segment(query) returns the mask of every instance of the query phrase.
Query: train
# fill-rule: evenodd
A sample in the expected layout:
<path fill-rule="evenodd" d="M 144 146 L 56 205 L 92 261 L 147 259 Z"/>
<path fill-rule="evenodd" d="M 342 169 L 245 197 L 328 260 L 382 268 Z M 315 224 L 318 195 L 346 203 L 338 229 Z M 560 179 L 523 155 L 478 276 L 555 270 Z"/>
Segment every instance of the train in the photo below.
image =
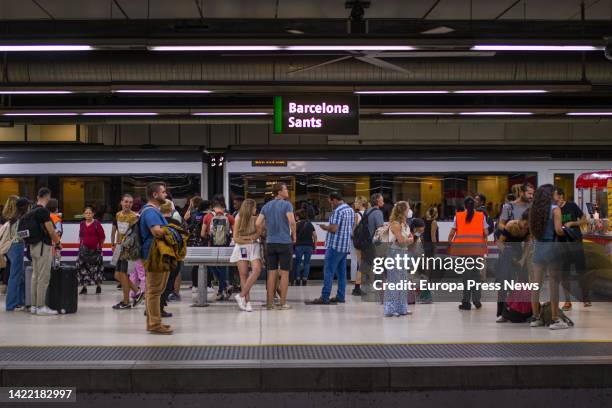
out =
<path fill-rule="evenodd" d="M 182 149 L 148 149 L 137 147 L 112 147 L 79 145 L 68 148 L 60 146 L 6 148 L 0 154 L 0 204 L 12 193 L 33 198 L 39 186 L 48 186 L 59 200 L 64 222 L 62 258 L 68 261 L 75 261 L 78 249 L 78 225 L 84 205 L 92 205 L 97 209 L 96 216 L 102 221 L 107 237 L 103 250 L 104 259 L 107 263 L 111 259 L 110 236 L 112 221 L 122 194 L 129 193 L 135 197 L 136 209 L 144 203 L 144 188 L 148 182 L 162 180 L 167 182 L 178 209 L 186 208 L 189 198 L 195 195 L 209 196 L 222 191 L 232 212 L 232 199 L 237 197 L 254 198 L 260 206 L 271 197 L 270 186 L 277 182 L 286 182 L 290 191 L 290 199 L 295 208 L 303 208 L 313 220 L 317 234 L 317 248 L 312 260 L 321 260 L 324 252 L 325 232 L 318 226 L 327 220 L 331 211 L 327 196 L 330 191 L 340 191 L 350 204 L 357 196 L 369 197 L 374 192 L 382 193 L 387 203 L 405 200 L 409 202 L 416 216 L 422 217 L 428 208 L 437 207 L 440 242 L 446 241 L 455 210 L 460 207 L 465 196 L 479 192 L 487 197 L 487 210 L 496 217 L 512 184 L 529 183 L 536 185 L 550 183 L 563 186 L 569 199 L 579 196 L 574 183 L 580 174 L 591 171 L 608 170 L 612 167 L 612 152 L 600 149 L 570 151 L 531 147 L 522 150 L 498 148 L 478 148 L 447 150 L 437 147 L 355 149 L 355 147 L 329 146 L 324 148 L 235 146 L 212 154 L 202 148 Z M 495 254 L 494 237 L 490 235 L 491 254 Z"/>

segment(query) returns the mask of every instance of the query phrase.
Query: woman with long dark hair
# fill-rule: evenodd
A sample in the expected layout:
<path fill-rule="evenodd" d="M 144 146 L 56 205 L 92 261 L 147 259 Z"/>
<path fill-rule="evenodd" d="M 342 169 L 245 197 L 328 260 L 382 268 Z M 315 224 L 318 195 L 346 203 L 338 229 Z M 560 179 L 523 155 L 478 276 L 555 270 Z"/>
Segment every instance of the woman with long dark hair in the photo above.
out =
<path fill-rule="evenodd" d="M 465 210 L 456 212 L 452 228 L 449 234 L 448 240 L 451 244 L 450 253 L 453 256 L 468 258 L 484 257 L 487 252 L 487 238 L 489 225 L 487 224 L 485 215 L 483 212 L 475 210 L 475 201 L 471 196 L 467 196 L 464 200 L 464 204 Z M 467 269 L 462 273 L 463 293 L 462 303 L 458 306 L 460 310 L 471 310 L 471 301 L 478 310 L 482 307 L 481 298 L 481 290 L 479 285 L 481 281 L 481 270 L 475 268 Z M 474 280 L 476 284 L 474 288 L 468 288 L 468 284 L 470 280 Z M 478 263 L 472 262 L 471 266 Z"/>
<path fill-rule="evenodd" d="M 548 271 L 552 322 L 548 328 L 555 330 L 568 328 L 568 324 L 559 319 L 558 309 L 559 297 L 560 268 L 558 262 L 559 254 L 555 245 L 556 237 L 565 235 L 562 226 L 562 217 L 561 210 L 555 203 L 553 199 L 554 185 L 546 184 L 541 186 L 536 190 L 529 214 L 529 225 L 530 233 L 535 238 L 532 262 L 533 266 L 530 282 L 539 284 L 539 290 L 533 290 L 531 299 L 533 315 L 531 327 L 542 327 L 544 323 L 540 316 L 540 305 L 539 298 L 544 276 Z"/>
<path fill-rule="evenodd" d="M 24 254 L 25 244 L 23 240 L 17 232 L 19 221 L 29 210 L 30 204 L 26 198 L 21 198 L 17 196 L 10 196 L 7 201 L 3 209 L 2 216 L 9 224 L 8 229 L 9 239 L 11 243 L 10 247 L 6 255 L 10 262 L 10 269 L 6 300 L 6 311 L 23 310 L 25 306 L 25 283 Z"/>

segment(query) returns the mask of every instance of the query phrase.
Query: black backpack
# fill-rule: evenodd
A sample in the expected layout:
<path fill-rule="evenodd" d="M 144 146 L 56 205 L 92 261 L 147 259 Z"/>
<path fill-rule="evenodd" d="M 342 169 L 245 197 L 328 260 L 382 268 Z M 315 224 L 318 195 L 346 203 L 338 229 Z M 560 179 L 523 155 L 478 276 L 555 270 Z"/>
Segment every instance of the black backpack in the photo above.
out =
<path fill-rule="evenodd" d="M 46 235 L 42 224 L 40 224 L 36 218 L 35 212 L 39 207 L 31 210 L 27 213 L 19 220 L 18 229 L 17 229 L 19 237 L 23 239 L 26 245 L 32 246 L 42 241 Z"/>
<path fill-rule="evenodd" d="M 364 250 L 372 245 L 372 237 L 369 230 L 368 223 L 368 211 L 366 211 L 362 217 L 359 223 L 352 233 L 352 241 L 355 248 L 359 250 Z"/>

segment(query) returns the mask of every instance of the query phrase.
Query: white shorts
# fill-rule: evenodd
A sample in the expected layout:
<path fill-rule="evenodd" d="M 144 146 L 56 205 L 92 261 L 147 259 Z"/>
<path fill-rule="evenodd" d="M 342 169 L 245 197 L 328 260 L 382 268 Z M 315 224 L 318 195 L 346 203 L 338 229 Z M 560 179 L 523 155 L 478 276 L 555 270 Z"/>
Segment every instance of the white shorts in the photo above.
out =
<path fill-rule="evenodd" d="M 236 244 L 230 258 L 230 262 L 235 263 L 239 261 L 252 261 L 261 259 L 261 246 L 258 242 L 253 244 Z M 242 251 L 246 250 L 246 257 L 242 257 Z"/>

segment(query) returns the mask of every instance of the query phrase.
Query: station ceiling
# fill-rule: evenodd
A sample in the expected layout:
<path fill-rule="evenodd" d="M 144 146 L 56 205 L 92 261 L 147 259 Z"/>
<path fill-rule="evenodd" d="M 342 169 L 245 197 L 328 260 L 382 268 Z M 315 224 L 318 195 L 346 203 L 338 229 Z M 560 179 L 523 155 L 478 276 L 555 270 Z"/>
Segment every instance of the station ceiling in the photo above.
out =
<path fill-rule="evenodd" d="M 561 115 L 577 110 L 612 113 L 612 63 L 603 53 L 612 32 L 612 2 L 607 0 L 371 0 L 362 20 L 351 24 L 345 0 L 172 0 L 34 0 L 12 1 L 0 1 L 0 113 L 71 112 L 154 112 L 176 120 L 192 118 L 193 112 L 270 112 L 274 94 L 306 92 L 359 92 L 363 115 L 383 118 L 382 113 L 409 111 L 459 112 L 469 110 L 521 110 L 543 115 Z M 86 51 L 42 51 L 14 52 L 10 47 L 28 45 L 80 45 L 92 48 Z M 483 45 L 582 47 L 588 51 L 536 51 L 476 48 Z M 168 52 L 155 51 L 158 46 L 203 46 L 222 48 Z M 53 121 L 97 121 L 96 117 L 54 117 Z M 48 119 L 23 116 L 12 120 L 34 122 Z M 508 94 L 508 90 L 543 91 L 536 93 Z M 57 91 L 65 93 L 40 95 L 40 91 Z"/>

